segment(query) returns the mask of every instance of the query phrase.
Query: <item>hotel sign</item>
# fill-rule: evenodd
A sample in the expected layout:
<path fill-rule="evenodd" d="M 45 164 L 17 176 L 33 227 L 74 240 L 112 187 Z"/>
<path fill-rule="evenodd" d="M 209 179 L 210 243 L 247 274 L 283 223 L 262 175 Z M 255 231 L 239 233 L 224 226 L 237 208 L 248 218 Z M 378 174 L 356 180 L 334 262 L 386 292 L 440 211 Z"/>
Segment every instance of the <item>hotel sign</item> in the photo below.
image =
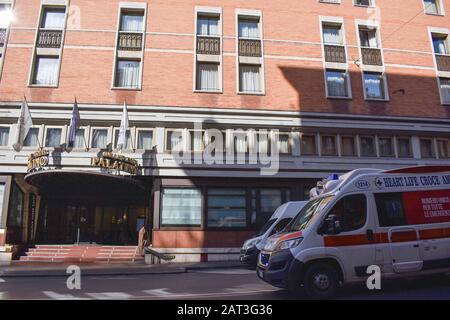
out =
<path fill-rule="evenodd" d="M 49 151 L 46 149 L 42 149 L 38 151 L 29 155 L 28 158 L 27 168 L 28 172 L 31 172 L 43 169 L 43 168 L 48 166 L 49 162 Z"/>
<path fill-rule="evenodd" d="M 110 152 L 103 152 L 101 157 L 93 157 L 91 160 L 91 165 L 97 167 L 125 172 L 132 174 L 137 174 L 138 168 L 139 168 L 137 160 Z"/>

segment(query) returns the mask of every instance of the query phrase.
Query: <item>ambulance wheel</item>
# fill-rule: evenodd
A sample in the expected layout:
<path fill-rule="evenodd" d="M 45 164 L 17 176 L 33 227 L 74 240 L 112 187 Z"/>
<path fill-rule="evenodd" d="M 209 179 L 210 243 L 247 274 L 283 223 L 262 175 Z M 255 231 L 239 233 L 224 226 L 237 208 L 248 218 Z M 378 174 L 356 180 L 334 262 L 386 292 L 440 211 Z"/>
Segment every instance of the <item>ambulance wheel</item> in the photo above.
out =
<path fill-rule="evenodd" d="M 303 285 L 304 283 L 304 290 L 307 295 L 312 298 L 326 299 L 334 296 L 339 288 L 339 278 L 337 270 L 334 267 L 327 264 L 319 263 L 309 266 L 306 271 L 305 269 Z"/>

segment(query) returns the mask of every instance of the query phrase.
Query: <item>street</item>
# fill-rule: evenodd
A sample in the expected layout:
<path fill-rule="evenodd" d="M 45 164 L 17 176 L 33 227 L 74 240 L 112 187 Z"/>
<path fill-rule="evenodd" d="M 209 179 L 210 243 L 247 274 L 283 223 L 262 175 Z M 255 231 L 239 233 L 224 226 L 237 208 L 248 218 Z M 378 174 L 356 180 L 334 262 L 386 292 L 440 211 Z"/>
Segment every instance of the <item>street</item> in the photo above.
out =
<path fill-rule="evenodd" d="M 254 271 L 241 268 L 230 268 L 226 269 L 212 269 L 192 271 L 186 273 L 166 274 L 99 276 L 91 275 L 81 277 L 81 290 L 68 290 L 66 284 L 67 277 L 8 277 L 0 278 L 0 299 L 105 299 L 133 299 L 137 300 L 148 299 L 172 299 L 183 300 L 187 299 L 220 300 L 280 300 L 294 299 L 286 291 L 275 288 L 258 279 Z M 361 285 L 353 286 L 342 289 L 336 299 L 428 299 L 432 300 L 445 299 L 450 299 L 450 276 L 443 275 L 424 278 L 406 279 L 382 283 L 382 291 L 370 291 Z M 296 297 L 301 300 L 307 297 Z"/>

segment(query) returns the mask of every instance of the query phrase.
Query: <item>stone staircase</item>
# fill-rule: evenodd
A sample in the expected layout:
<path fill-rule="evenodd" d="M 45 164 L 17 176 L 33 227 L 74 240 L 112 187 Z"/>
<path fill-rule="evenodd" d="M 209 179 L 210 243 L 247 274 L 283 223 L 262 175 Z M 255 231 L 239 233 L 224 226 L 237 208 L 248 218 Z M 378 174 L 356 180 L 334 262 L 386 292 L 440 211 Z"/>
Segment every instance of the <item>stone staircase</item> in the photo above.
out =
<path fill-rule="evenodd" d="M 137 246 L 112 246 L 90 245 L 36 245 L 36 248 L 30 248 L 24 255 L 20 257 L 19 263 L 74 263 L 128 263 L 143 262 L 145 257 L 139 255 Z"/>

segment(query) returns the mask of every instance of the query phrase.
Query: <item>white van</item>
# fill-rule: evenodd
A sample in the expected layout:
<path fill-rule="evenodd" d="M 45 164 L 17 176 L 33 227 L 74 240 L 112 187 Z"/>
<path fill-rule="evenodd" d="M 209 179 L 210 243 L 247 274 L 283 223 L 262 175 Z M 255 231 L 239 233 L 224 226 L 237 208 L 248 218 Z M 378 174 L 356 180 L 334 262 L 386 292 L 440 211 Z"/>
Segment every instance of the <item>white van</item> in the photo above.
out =
<path fill-rule="evenodd" d="M 445 273 L 450 271 L 450 166 L 437 167 L 423 166 L 387 171 L 372 169 L 361 169 L 350 172 L 338 178 L 338 182 L 330 183 L 332 190 L 325 185 L 323 193 L 308 203 L 294 220 L 285 228 L 284 232 L 267 239 L 258 259 L 257 273 L 260 278 L 274 286 L 286 288 L 294 292 L 304 291 L 310 296 L 325 298 L 334 295 L 341 284 L 356 282 L 365 282 L 369 276 L 367 267 L 375 265 L 381 269 L 381 279 L 436 273 Z"/>
<path fill-rule="evenodd" d="M 240 252 L 240 261 L 254 267 L 256 266 L 259 253 L 267 238 L 279 232 L 286 227 L 286 226 L 302 209 L 306 205 L 307 201 L 295 201 L 291 202 L 288 202 L 278 207 L 268 221 L 254 237 L 245 241 Z"/>

